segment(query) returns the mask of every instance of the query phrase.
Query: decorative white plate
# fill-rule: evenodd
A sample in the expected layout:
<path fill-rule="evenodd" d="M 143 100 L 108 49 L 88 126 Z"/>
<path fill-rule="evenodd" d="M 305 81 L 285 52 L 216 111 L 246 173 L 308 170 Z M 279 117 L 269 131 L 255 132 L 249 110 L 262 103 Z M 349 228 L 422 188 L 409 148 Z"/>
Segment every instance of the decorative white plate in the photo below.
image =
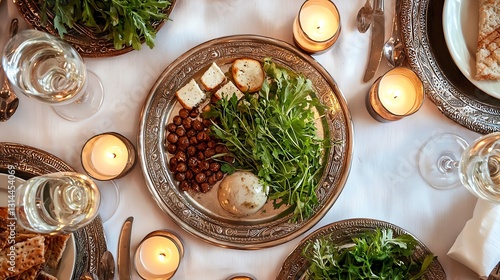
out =
<path fill-rule="evenodd" d="M 500 99 L 500 81 L 483 81 L 475 79 L 476 71 L 476 52 L 479 28 L 478 26 L 479 18 L 479 5 L 478 0 L 446 0 L 443 9 L 443 28 L 445 40 L 451 55 L 455 63 L 466 78 L 477 87 L 493 97 Z"/>

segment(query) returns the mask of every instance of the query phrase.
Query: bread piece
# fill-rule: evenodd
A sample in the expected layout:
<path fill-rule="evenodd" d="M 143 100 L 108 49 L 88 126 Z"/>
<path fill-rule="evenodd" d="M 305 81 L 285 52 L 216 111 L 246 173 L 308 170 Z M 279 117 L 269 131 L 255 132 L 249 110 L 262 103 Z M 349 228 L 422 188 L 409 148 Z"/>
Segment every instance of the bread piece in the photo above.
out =
<path fill-rule="evenodd" d="M 31 268 L 41 264 L 45 262 L 44 253 L 45 253 L 44 236 L 37 236 L 27 240 L 13 245 L 13 250 L 9 247 L 0 252 L 0 279 L 5 279 L 9 277 L 15 276 Z M 15 266 L 11 266 L 10 259 L 12 258 L 7 254 L 11 254 L 13 251 L 14 257 Z"/>
<path fill-rule="evenodd" d="M 54 235 L 49 237 L 50 239 L 50 245 L 49 249 L 51 253 L 50 254 L 47 258 L 47 265 L 52 268 L 57 268 L 61 259 L 65 249 L 70 236 L 69 234 L 64 234 L 66 235 Z"/>
<path fill-rule="evenodd" d="M 220 85 L 226 81 L 226 77 L 225 75 L 218 65 L 214 62 L 213 62 L 211 66 L 204 73 L 200 79 L 200 81 L 202 85 L 205 90 L 210 91 L 214 90 L 220 86 Z"/>
<path fill-rule="evenodd" d="M 42 264 L 36 266 L 29 268 L 30 269 L 24 271 L 16 276 L 8 278 L 10 280 L 33 280 L 38 279 L 37 277 L 42 271 Z"/>
<path fill-rule="evenodd" d="M 232 81 L 230 81 L 225 84 L 218 90 L 214 93 L 215 97 L 221 100 L 223 96 L 227 98 L 225 99 L 230 99 L 235 94 L 238 100 L 244 96 L 244 94 L 240 91 L 238 87 L 236 87 Z"/>
<path fill-rule="evenodd" d="M 176 92 L 177 99 L 183 107 L 189 110 L 197 106 L 201 103 L 206 99 L 206 94 L 201 90 L 199 86 L 193 78 L 188 83 Z"/>
<path fill-rule="evenodd" d="M 476 80 L 500 80 L 500 0 L 479 0 L 479 27 L 478 42 L 476 54 Z"/>
<path fill-rule="evenodd" d="M 7 246 L 8 244 L 8 240 L 10 232 L 9 233 L 8 224 L 8 209 L 5 207 L 0 207 L 0 250 Z"/>
<path fill-rule="evenodd" d="M 255 92 L 261 89 L 265 77 L 264 72 L 261 65 L 259 61 L 249 58 L 244 58 L 240 59 L 236 59 L 233 63 L 231 72 L 232 72 L 233 79 L 237 87 L 244 93 L 249 92 Z"/>

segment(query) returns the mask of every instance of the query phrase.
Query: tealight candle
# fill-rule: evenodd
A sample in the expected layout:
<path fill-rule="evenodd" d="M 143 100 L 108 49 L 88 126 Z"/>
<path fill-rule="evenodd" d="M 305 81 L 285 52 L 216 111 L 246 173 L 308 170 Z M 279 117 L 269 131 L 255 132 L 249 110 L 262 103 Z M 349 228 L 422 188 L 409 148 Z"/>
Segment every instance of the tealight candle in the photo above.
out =
<path fill-rule="evenodd" d="M 175 273 L 179 267 L 180 261 L 183 256 L 183 248 L 182 243 L 176 235 L 167 231 L 156 231 L 147 235 L 140 243 L 136 251 L 134 258 L 134 264 L 137 272 L 142 279 L 152 280 L 155 279 L 170 279 Z"/>
<path fill-rule="evenodd" d="M 310 53 L 314 53 L 324 51 L 332 46 L 340 35 L 341 28 L 340 19 L 340 15 L 334 3 L 329 0 L 306 0 L 303 4 L 293 24 L 293 28 L 294 42 L 302 49 Z"/>
<path fill-rule="evenodd" d="M 420 108 L 423 103 L 424 97 L 424 90 L 422 82 L 414 72 L 407 68 L 399 67 L 391 70 L 375 81 L 370 90 L 367 96 L 366 101 L 367 108 L 370 114 L 377 120 L 382 122 L 398 120 L 414 113 Z"/>
<path fill-rule="evenodd" d="M 99 180 L 109 180 L 121 177 L 130 171 L 135 163 L 135 150 L 131 142 L 120 134 L 111 132 L 94 136 L 87 141 L 82 149 L 82 165 L 87 174 L 93 178 Z"/>

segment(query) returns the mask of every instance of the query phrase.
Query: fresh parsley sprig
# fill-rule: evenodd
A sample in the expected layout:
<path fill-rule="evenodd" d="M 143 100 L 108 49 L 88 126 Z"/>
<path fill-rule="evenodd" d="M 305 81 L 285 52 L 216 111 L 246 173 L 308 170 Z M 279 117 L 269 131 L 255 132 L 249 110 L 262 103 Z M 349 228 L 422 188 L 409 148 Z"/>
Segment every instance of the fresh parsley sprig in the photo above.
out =
<path fill-rule="evenodd" d="M 352 243 L 344 244 L 342 247 L 335 244 L 326 236 L 310 241 L 303 250 L 302 254 L 310 263 L 307 273 L 307 279 L 368 279 L 413 280 L 419 279 L 426 273 L 427 269 L 434 259 L 434 255 L 430 254 L 425 257 L 423 261 L 419 261 L 413 258 L 414 251 L 418 243 L 411 235 L 405 234 L 395 237 L 391 229 L 382 229 L 378 228 L 372 231 L 368 231 L 352 239 Z"/>
<path fill-rule="evenodd" d="M 153 22 L 162 20 L 168 17 L 162 12 L 171 5 L 171 1 L 165 0 L 55 0 L 39 1 L 41 8 L 41 16 L 42 24 L 46 24 L 49 19 L 49 12 L 54 14 L 53 22 L 54 26 L 61 37 L 68 33 L 68 29 L 74 28 L 77 23 L 107 35 L 113 40 L 115 49 L 119 50 L 127 46 L 131 46 L 137 50 L 141 49 L 141 40 L 143 36 L 146 43 L 150 48 L 154 48 L 154 40 L 156 36 L 156 31 L 153 26 Z"/>

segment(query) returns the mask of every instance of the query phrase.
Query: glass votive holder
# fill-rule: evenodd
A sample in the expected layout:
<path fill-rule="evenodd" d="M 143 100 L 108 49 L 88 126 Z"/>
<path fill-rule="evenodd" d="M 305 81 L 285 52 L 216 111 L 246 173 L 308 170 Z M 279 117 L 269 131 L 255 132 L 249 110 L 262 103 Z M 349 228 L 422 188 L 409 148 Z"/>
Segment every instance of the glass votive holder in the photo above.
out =
<path fill-rule="evenodd" d="M 371 116 L 376 120 L 382 122 L 386 122 L 399 120 L 414 113 L 419 110 L 423 103 L 425 95 L 423 84 L 417 75 L 413 71 L 408 68 L 402 67 L 398 67 L 389 71 L 377 79 L 371 87 L 366 97 L 366 107 Z"/>
<path fill-rule="evenodd" d="M 297 16 L 294 21 L 293 26 L 293 38 L 296 45 L 303 50 L 309 53 L 316 53 L 325 51 L 331 47 L 336 41 L 340 35 L 341 31 L 341 24 L 340 15 L 338 10 L 334 3 L 329 0 L 307 0 L 302 5 Z"/>
<path fill-rule="evenodd" d="M 81 157 L 82 166 L 87 174 L 94 179 L 105 181 L 120 178 L 130 172 L 136 163 L 136 151 L 132 143 L 126 138 L 120 134 L 113 132 L 109 132 L 94 136 L 87 141 L 82 148 Z"/>
<path fill-rule="evenodd" d="M 149 280 L 165 280 L 173 277 L 177 270 L 184 254 L 184 249 L 182 241 L 175 233 L 165 230 L 157 230 L 159 231 L 154 231 L 145 236 L 143 240 L 139 243 L 134 256 L 134 266 L 138 274 L 142 279 Z"/>

